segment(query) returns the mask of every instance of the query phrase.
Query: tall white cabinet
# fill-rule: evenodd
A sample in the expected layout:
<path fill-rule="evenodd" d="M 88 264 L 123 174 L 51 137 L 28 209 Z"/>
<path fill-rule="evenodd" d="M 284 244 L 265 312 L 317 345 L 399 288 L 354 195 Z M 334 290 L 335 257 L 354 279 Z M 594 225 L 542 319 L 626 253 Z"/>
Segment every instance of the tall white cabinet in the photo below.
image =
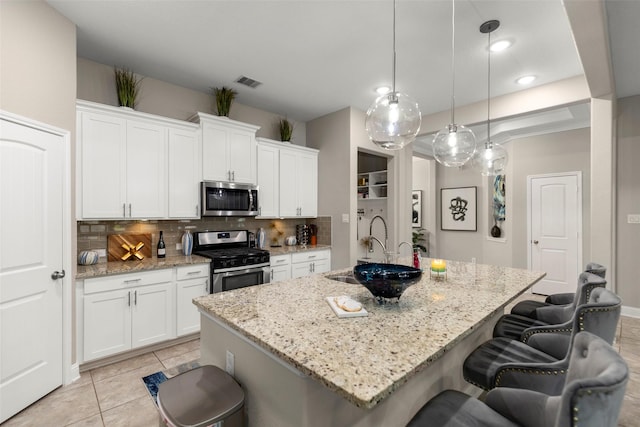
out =
<path fill-rule="evenodd" d="M 256 139 L 255 134 L 260 127 L 222 117 L 212 115 L 199 112 L 191 120 L 200 123 L 202 131 L 202 172 L 204 181 L 223 181 L 256 184 Z"/>
<path fill-rule="evenodd" d="M 197 125 L 130 110 L 83 101 L 77 101 L 77 196 L 77 219 L 136 219 L 159 218 L 199 218 L 197 207 L 199 202 L 198 183 L 200 179 L 199 146 L 199 131 Z"/>
<path fill-rule="evenodd" d="M 260 217 L 269 217 L 291 218 L 298 217 L 317 217 L 318 150 L 270 140 L 258 137 L 258 184 L 260 188 Z"/>

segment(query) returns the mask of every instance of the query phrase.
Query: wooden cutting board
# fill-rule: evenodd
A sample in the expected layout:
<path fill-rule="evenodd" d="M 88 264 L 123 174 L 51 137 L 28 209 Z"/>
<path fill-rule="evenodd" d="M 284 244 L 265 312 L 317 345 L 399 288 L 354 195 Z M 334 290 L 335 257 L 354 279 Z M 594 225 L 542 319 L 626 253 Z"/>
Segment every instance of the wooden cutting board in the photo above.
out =
<path fill-rule="evenodd" d="M 135 260 L 137 261 L 142 260 L 133 253 L 137 253 L 143 259 L 152 258 L 151 234 L 114 234 L 112 235 L 108 235 L 108 261 L 123 261 L 122 257 L 129 253 L 131 248 L 140 247 L 137 251 L 133 250 L 130 256 L 124 261 Z"/>

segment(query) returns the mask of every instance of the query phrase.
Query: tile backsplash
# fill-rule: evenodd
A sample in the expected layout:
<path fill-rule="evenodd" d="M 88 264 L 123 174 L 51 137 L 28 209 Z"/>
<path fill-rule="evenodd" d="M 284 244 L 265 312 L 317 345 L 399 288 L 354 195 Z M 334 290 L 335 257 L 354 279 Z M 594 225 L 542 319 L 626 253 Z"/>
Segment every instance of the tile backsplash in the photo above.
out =
<path fill-rule="evenodd" d="M 261 227 L 265 230 L 267 247 L 274 242 L 283 245 L 286 236 L 296 236 L 296 225 L 303 224 L 316 224 L 318 228 L 318 245 L 331 245 L 331 217 L 327 216 L 310 219 L 259 219 L 243 217 L 204 218 L 197 220 L 151 220 L 143 221 L 139 220 L 121 221 L 77 221 L 77 241 L 78 251 L 107 249 L 107 239 L 109 234 L 139 234 L 148 233 L 152 234 L 152 255 L 156 257 L 156 248 L 160 231 L 163 231 L 163 236 L 165 243 L 167 256 L 180 255 L 182 250 L 176 249 L 176 244 L 181 242 L 181 237 L 186 229 L 191 231 L 218 230 L 241 230 L 245 229 L 255 233 Z M 99 262 L 106 262 L 106 257 L 100 257 Z"/>

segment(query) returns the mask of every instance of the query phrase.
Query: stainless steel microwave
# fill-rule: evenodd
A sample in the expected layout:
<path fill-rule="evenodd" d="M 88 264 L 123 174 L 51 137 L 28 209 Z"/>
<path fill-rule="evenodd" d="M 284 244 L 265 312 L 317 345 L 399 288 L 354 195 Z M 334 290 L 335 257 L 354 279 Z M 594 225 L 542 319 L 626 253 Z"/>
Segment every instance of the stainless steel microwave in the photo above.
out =
<path fill-rule="evenodd" d="M 258 185 L 244 184 L 229 182 L 205 181 L 201 183 L 201 198 L 202 216 L 258 216 Z"/>

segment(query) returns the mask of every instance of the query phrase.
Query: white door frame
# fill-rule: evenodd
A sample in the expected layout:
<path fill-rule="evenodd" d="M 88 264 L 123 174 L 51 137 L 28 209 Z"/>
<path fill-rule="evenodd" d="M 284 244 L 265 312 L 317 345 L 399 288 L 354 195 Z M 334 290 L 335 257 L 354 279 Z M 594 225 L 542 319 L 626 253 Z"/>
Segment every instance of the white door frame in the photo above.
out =
<path fill-rule="evenodd" d="M 577 179 L 577 210 L 578 214 L 577 223 L 577 240 L 578 274 L 582 271 L 583 259 L 582 247 L 583 245 L 583 234 L 582 219 L 583 215 L 582 196 L 582 171 L 573 171 L 571 172 L 564 172 L 533 175 L 527 176 L 527 238 L 526 242 L 527 246 L 527 265 L 528 269 L 532 269 L 532 254 L 531 243 L 532 239 L 531 226 L 531 188 L 533 179 L 542 178 L 562 177 L 567 176 L 575 176 Z"/>
<path fill-rule="evenodd" d="M 72 363 L 72 339 L 73 335 L 72 322 L 73 307 L 72 302 L 72 290 L 75 279 L 71 255 L 72 247 L 71 184 L 71 132 L 39 121 L 2 110 L 0 110 L 0 118 L 14 123 L 58 136 L 63 139 L 64 147 L 64 164 L 62 165 L 64 177 L 63 200 L 63 218 L 62 231 L 63 239 L 62 243 L 63 251 L 62 256 L 63 268 L 67 275 L 62 279 L 63 300 L 62 314 L 63 318 L 62 333 L 63 337 L 62 350 L 62 374 L 63 384 L 67 385 L 79 378 L 79 363 Z"/>

